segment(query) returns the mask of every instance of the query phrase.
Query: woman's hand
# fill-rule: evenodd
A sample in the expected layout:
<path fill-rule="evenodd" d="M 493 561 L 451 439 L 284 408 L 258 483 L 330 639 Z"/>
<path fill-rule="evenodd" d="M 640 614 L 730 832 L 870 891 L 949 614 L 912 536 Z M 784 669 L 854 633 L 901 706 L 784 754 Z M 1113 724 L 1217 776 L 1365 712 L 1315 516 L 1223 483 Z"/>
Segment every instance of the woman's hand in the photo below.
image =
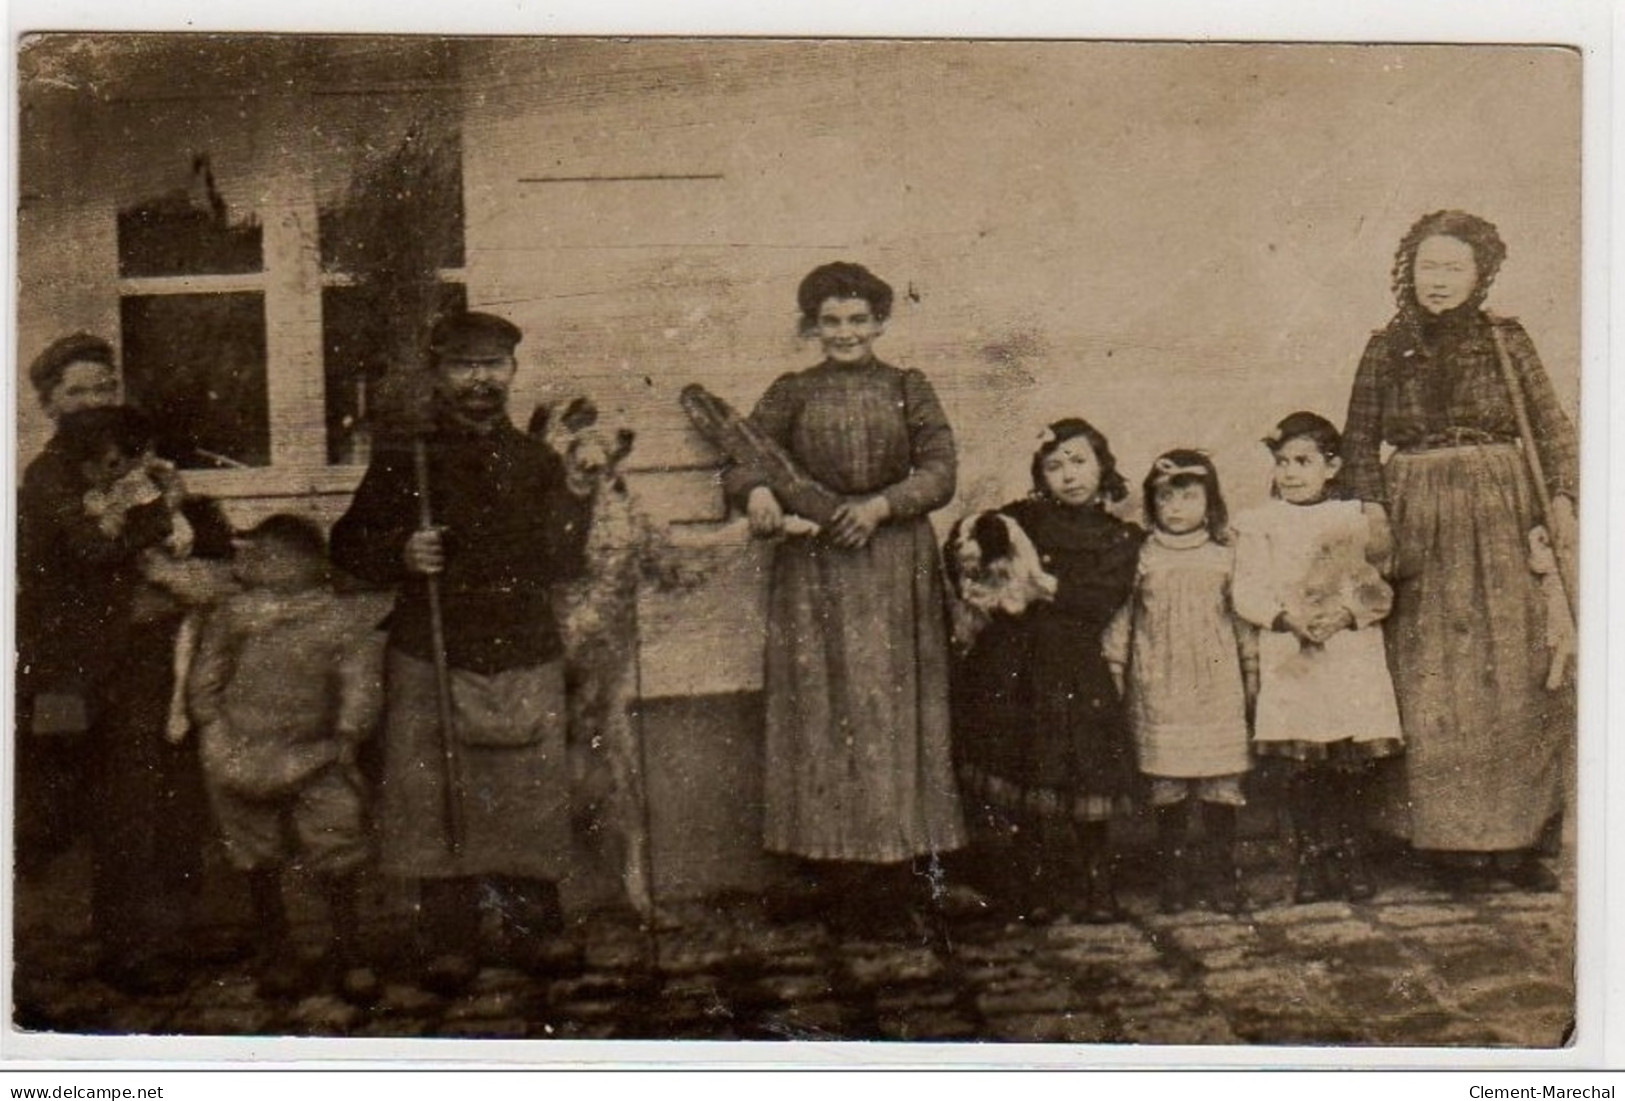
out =
<path fill-rule="evenodd" d="M 1344 607 L 1318 613 L 1310 617 L 1306 625 L 1306 633 L 1309 639 L 1317 645 L 1323 645 L 1332 637 L 1341 631 L 1354 629 L 1356 624 L 1353 613 Z"/>
<path fill-rule="evenodd" d="M 771 538 L 780 534 L 784 526 L 784 511 L 771 489 L 765 486 L 758 486 L 751 490 L 747 502 L 747 514 L 752 535 L 759 538 Z"/>
<path fill-rule="evenodd" d="M 836 545 L 845 549 L 856 549 L 867 545 L 876 530 L 891 514 L 890 505 L 884 496 L 876 496 L 861 501 L 845 503 L 836 510 L 832 519 L 831 532 Z"/>
<path fill-rule="evenodd" d="M 1323 640 L 1316 637 L 1312 631 L 1312 620 L 1290 611 L 1281 611 L 1272 625 L 1273 630 L 1290 633 L 1296 637 L 1301 644 L 1309 646 L 1320 646 Z"/>

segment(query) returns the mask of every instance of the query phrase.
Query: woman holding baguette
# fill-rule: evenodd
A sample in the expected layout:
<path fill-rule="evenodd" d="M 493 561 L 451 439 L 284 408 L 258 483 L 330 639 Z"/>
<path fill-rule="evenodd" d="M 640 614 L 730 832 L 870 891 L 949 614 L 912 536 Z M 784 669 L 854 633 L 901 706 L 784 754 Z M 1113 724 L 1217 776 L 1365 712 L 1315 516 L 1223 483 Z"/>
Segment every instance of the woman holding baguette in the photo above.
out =
<path fill-rule="evenodd" d="M 815 907 L 843 932 L 909 932 L 916 885 L 932 882 L 915 866 L 962 844 L 962 824 L 949 747 L 948 648 L 943 579 L 929 512 L 944 506 L 955 493 L 956 455 L 954 437 L 932 387 L 920 371 L 900 369 L 875 359 L 873 344 L 883 333 L 894 300 L 891 287 L 860 265 L 834 262 L 813 270 L 797 289 L 802 334 L 819 340 L 824 358 L 816 366 L 778 377 L 751 413 L 750 422 L 787 453 L 804 474 L 840 499 L 815 535 L 781 537 L 773 549 L 765 665 L 766 718 L 764 838 L 765 849 L 799 860 L 793 886 L 769 900 L 770 909 L 791 917 Z M 785 531 L 787 509 L 768 484 L 772 473 L 753 463 L 739 463 L 725 477 L 730 498 L 745 507 L 754 536 L 773 539 Z"/>

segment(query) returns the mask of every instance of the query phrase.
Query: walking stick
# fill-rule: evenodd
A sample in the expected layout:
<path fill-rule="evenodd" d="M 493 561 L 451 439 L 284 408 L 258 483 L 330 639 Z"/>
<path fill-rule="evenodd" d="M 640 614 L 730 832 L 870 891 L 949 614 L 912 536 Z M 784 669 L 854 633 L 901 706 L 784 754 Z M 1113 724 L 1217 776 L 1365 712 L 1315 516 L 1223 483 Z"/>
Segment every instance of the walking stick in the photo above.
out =
<path fill-rule="evenodd" d="M 442 600 L 438 575 L 425 574 L 430 619 L 432 656 L 436 678 L 438 715 L 443 764 L 443 814 L 448 849 L 453 856 L 461 855 L 465 834 L 463 811 L 464 787 L 455 734 L 455 720 L 452 705 L 450 671 L 447 657 Z M 414 468 L 421 529 L 433 528 L 426 443 L 422 434 L 415 432 L 412 438 Z"/>
<path fill-rule="evenodd" d="M 662 977 L 661 945 L 659 930 L 660 915 L 657 897 L 655 846 L 652 825 L 652 798 L 650 790 L 645 725 L 643 719 L 643 684 L 641 664 L 641 626 L 638 614 L 638 597 L 635 591 L 632 597 L 632 645 L 634 680 L 633 714 L 635 735 L 638 743 L 639 795 L 640 826 L 644 840 L 644 852 L 647 868 L 646 896 L 647 906 L 646 930 L 651 983 L 657 983 Z"/>
<path fill-rule="evenodd" d="M 1490 326 L 1498 364 L 1511 401 L 1522 443 L 1522 450 L 1544 519 L 1549 526 L 1552 511 L 1552 500 L 1544 475 L 1543 465 L 1534 441 L 1532 428 L 1520 382 L 1511 363 L 1497 319 L 1490 318 Z M 1570 548 L 1556 547 L 1556 534 L 1549 531 L 1553 538 L 1557 577 L 1565 596 L 1572 620 L 1578 617 L 1575 592 L 1567 565 L 1567 552 Z"/>
<path fill-rule="evenodd" d="M 426 438 L 434 425 L 432 378 L 423 368 L 397 368 L 380 379 L 372 396 L 380 443 L 398 454 L 411 447 L 419 529 L 434 528 Z M 456 738 L 449 665 L 447 657 L 441 582 L 437 574 L 423 575 L 429 609 L 431 658 L 436 678 L 438 725 L 441 745 L 442 815 L 446 846 L 452 857 L 461 854 L 465 838 L 464 801 L 466 792 Z"/>

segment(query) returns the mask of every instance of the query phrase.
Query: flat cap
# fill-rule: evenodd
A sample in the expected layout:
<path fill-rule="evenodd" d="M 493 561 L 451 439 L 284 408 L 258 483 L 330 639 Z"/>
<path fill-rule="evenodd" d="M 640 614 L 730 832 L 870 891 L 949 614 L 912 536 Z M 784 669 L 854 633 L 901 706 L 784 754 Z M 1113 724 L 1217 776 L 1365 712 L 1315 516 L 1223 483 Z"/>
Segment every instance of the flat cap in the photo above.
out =
<path fill-rule="evenodd" d="M 29 378 L 36 391 L 43 397 L 49 394 L 61 380 L 62 374 L 68 365 L 75 362 L 95 362 L 111 367 L 116 366 L 113 348 L 106 340 L 89 333 L 80 331 L 60 338 L 53 342 L 34 359 L 29 368 Z"/>
<path fill-rule="evenodd" d="M 437 356 L 454 356 L 479 358 L 510 355 L 522 338 L 521 330 L 505 319 L 491 314 L 476 312 L 464 312 L 440 317 L 431 329 L 429 341 L 430 350 Z"/>

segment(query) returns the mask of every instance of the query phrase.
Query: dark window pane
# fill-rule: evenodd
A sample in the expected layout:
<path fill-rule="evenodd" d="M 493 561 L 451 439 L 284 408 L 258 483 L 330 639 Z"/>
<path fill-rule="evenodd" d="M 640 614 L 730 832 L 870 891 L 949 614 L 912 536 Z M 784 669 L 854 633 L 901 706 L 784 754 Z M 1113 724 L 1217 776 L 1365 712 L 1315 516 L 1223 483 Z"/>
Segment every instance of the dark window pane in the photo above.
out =
<path fill-rule="evenodd" d="M 270 457 L 264 295 L 247 292 L 201 295 L 130 296 L 120 300 L 125 385 L 131 400 L 148 411 L 158 423 L 160 451 L 189 469 L 269 465 Z"/>
<path fill-rule="evenodd" d="M 357 286 L 328 286 L 322 290 L 322 318 L 325 389 L 327 455 L 329 463 L 365 462 L 366 431 L 363 403 L 365 388 L 386 372 L 390 365 L 390 355 L 397 342 L 383 314 L 370 304 L 372 296 Z M 461 283 L 445 283 L 440 285 L 439 313 L 466 310 L 466 288 Z"/>
<path fill-rule="evenodd" d="M 178 190 L 119 209 L 117 216 L 117 245 L 120 276 L 133 277 L 250 273 L 262 270 L 261 228 L 253 217 L 233 219 L 217 189 L 206 157 L 194 162 L 192 188 Z"/>
<path fill-rule="evenodd" d="M 351 272 L 393 267 L 416 270 L 420 249 L 431 249 L 430 263 L 436 268 L 460 268 L 464 262 L 464 222 L 461 149 L 457 135 L 431 142 L 409 136 L 386 155 L 359 159 L 346 193 L 336 201 L 322 204 L 318 211 L 318 243 L 323 270 Z"/>

